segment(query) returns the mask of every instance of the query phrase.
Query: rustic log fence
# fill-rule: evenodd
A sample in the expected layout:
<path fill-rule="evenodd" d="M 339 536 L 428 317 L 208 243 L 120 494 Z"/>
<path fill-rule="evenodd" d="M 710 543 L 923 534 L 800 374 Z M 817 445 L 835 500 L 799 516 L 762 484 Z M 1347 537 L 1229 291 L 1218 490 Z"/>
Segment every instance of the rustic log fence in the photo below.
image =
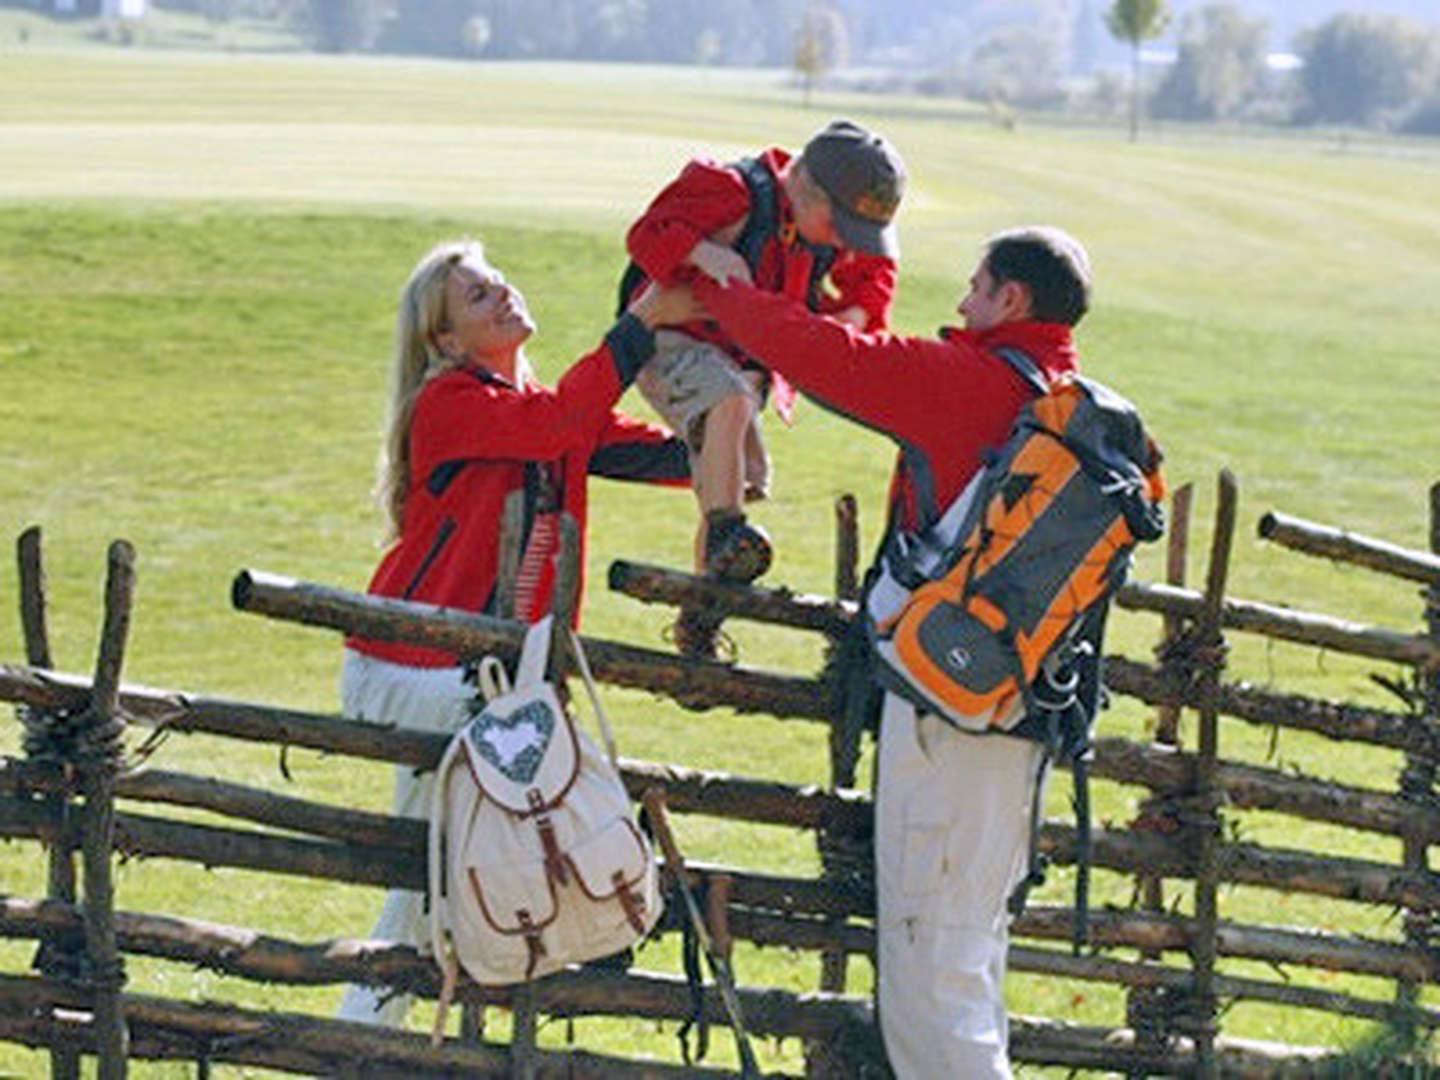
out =
<path fill-rule="evenodd" d="M 1273 514 L 1261 518 L 1259 535 L 1285 547 L 1425 586 L 1425 633 L 1409 633 L 1235 599 L 1225 594 L 1236 508 L 1233 482 L 1223 474 L 1204 592 L 1184 588 L 1188 493 L 1176 504 L 1165 584 L 1131 583 L 1118 596 L 1120 607 L 1163 616 L 1159 661 L 1106 657 L 1109 689 L 1156 708 L 1155 739 L 1098 738 L 1091 775 L 1144 790 L 1138 819 L 1094 830 L 1092 864 L 1136 879 L 1135 906 L 1091 913 L 1091 954 L 1071 955 L 1072 909 L 1036 904 L 1015 922 L 1011 970 L 1117 985 L 1126 992 L 1125 1019 L 1109 1027 L 1016 1017 L 1011 1050 L 1018 1061 L 1149 1075 L 1276 1077 L 1348 1075 L 1344 1049 L 1284 1046 L 1225 1037 L 1221 1021 L 1230 1002 L 1266 1003 L 1370 1020 L 1420 1042 L 1440 1021 L 1421 991 L 1440 981 L 1440 880 L 1426 860 L 1440 833 L 1434 771 L 1440 756 L 1440 484 L 1431 491 L 1431 554 Z M 112 546 L 100 656 L 93 679 L 52 670 L 39 531 L 27 530 L 18 547 L 26 664 L 0 664 L 0 699 L 17 703 L 26 754 L 0 768 L 0 836 L 40 840 L 48 849 L 47 898 L 0 897 L 0 935 L 40 942 L 34 975 L 0 974 L 0 1039 L 51 1050 L 53 1077 L 78 1077 L 81 1055 L 96 1055 L 101 1077 L 122 1077 L 131 1057 L 226 1062 L 321 1074 L 409 1075 L 645 1077 L 694 1074 L 697 1069 L 584 1050 L 537 1050 L 536 1017 L 624 1016 L 683 1021 L 692 1008 L 685 981 L 667 973 L 574 970 L 513 991 L 461 984 L 462 1034 L 433 1049 L 423 1038 L 307 1016 L 170 1000 L 125 989 L 124 956 L 156 957 L 265 983 L 303 985 L 367 982 L 433 999 L 440 990 L 434 963 L 411 947 L 364 941 L 308 942 L 117 906 L 109 873 L 111 852 L 384 887 L 424 887 L 424 824 L 273 793 L 215 777 L 123 768 L 118 745 L 127 726 L 225 737 L 426 768 L 438 762 L 444 739 L 334 716 L 119 683 L 134 566 L 127 544 Z M 847 717 L 837 666 L 810 677 L 679 658 L 619 642 L 585 639 L 592 669 L 601 682 L 649 691 L 692 709 L 725 708 L 829 726 L 831 775 L 824 785 L 805 786 L 622 758 L 622 777 L 634 796 L 658 786 L 672 811 L 813 830 L 822 873 L 811 879 L 727 865 L 695 865 L 700 881 L 730 880 L 726 918 L 733 938 L 817 954 L 816 993 L 740 986 L 747 1026 L 757 1035 L 803 1040 L 808 1076 L 885 1075 L 870 1001 L 850 990 L 850 959 L 873 954 L 874 894 L 865 861 L 872 828 L 870 795 L 853 789 L 862 733 Z M 252 570 L 236 575 L 231 598 L 239 610 L 375 638 L 433 645 L 464 655 L 516 656 L 524 629 L 514 621 L 355 594 Z M 646 603 L 706 605 L 722 614 L 821 634 L 836 647 L 854 618 L 857 545 L 853 502 L 838 505 L 835 598 L 716 583 L 623 561 L 610 567 L 610 587 Z M 1384 682 L 1403 696 L 1403 710 L 1344 705 L 1225 680 L 1226 632 L 1255 634 L 1402 665 L 1414 678 Z M 1403 753 L 1406 764 L 1394 792 L 1222 758 L 1223 718 Z M 1403 929 L 1393 940 L 1224 919 L 1222 888 L 1230 883 L 1403 909 Z M 1401 840 L 1400 864 L 1242 842 L 1224 828 L 1233 815 L 1254 808 Z M 1392 981 L 1392 997 L 1335 990 L 1289 975 L 1309 969 Z M 1045 820 L 1040 847 L 1057 865 L 1074 862 L 1075 827 Z M 485 1041 L 479 1009 L 493 1005 L 516 1014 L 511 1046 Z M 1162 882 L 1193 882 L 1189 915 L 1166 909 Z M 165 816 L 165 807 L 201 808 L 228 820 L 223 826 Z M 1198 714 L 1196 749 L 1183 747 L 1178 720 L 1184 708 Z M 1276 970 L 1272 979 L 1228 969 L 1233 961 L 1258 961 Z M 83 853 L 83 890 L 75 876 L 74 851 Z M 708 1016 L 724 1023 L 711 989 Z M 673 905 L 660 932 L 680 925 Z"/>

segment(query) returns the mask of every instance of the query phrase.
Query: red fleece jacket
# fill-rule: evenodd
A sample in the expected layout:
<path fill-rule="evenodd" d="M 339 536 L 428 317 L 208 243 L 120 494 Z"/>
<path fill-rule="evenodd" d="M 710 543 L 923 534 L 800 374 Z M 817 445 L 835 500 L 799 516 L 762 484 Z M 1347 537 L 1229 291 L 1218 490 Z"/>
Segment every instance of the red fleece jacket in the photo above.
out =
<path fill-rule="evenodd" d="M 903 449 L 912 448 L 924 456 L 934 477 L 937 504 L 943 511 L 980 467 L 982 452 L 1002 444 L 1019 412 L 1035 393 L 994 350 L 1008 345 L 1027 353 L 1049 377 L 1077 370 L 1078 360 L 1069 326 L 1029 321 L 1004 324 L 983 332 L 944 328 L 938 339 L 863 332 L 812 313 L 791 300 L 736 283 L 723 288 L 706 278 L 695 285 L 696 293 L 731 340 L 781 374 L 817 402 L 895 440 Z M 911 530 L 918 525 L 916 490 L 903 454 L 897 461 L 890 492 L 891 521 Z"/>
<path fill-rule="evenodd" d="M 525 492 L 527 549 L 535 575 L 526 585 L 529 599 L 517 616 L 534 619 L 550 610 L 559 533 L 552 528 L 537 530 L 535 525 L 563 510 L 575 516 L 581 528 L 583 573 L 588 474 L 682 484 L 690 476 L 684 445 L 666 430 L 619 414 L 613 406 L 653 350 L 653 336 L 631 315 L 620 319 L 601 347 L 577 361 L 553 389 L 535 384 L 523 390 L 482 369 L 457 369 L 431 379 L 419 394 L 410 433 L 411 473 L 400 536 L 382 560 L 369 585 L 369 593 L 478 612 L 488 609 L 496 585 L 500 526 L 507 496 L 517 490 Z M 351 637 L 346 645 L 381 659 L 421 667 L 447 666 L 457 661 L 448 653 L 413 645 Z"/>
<path fill-rule="evenodd" d="M 750 190 L 736 168 L 700 157 L 687 164 L 678 177 L 663 189 L 627 233 L 627 248 L 636 265 L 650 278 L 666 285 L 688 274 L 686 259 L 700 240 L 736 238 L 751 209 Z M 879 330 L 887 326 L 897 282 L 897 266 L 890 258 L 842 250 L 831 267 L 814 309 L 824 313 L 834 313 L 859 306 L 867 316 L 866 329 Z M 765 291 L 783 293 L 805 303 L 815 256 L 796 234 L 792 207 L 778 178 L 792 157 L 786 150 L 772 147 L 757 156 L 776 179 L 777 224 L 772 237 L 761 252 L 754 283 Z M 725 348 L 743 362 L 753 362 L 759 355 L 739 348 L 713 324 L 697 323 L 684 327 L 687 333 Z M 782 384 L 774 387 L 776 406 L 787 419 L 793 397 Z"/>

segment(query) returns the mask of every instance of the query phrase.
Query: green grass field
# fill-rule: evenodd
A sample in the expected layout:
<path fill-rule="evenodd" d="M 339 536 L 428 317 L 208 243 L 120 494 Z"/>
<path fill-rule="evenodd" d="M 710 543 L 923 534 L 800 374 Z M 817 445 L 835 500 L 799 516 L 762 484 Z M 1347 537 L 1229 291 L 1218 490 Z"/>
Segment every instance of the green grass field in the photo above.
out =
<path fill-rule="evenodd" d="M 1216 469 L 1228 465 L 1240 478 L 1242 523 L 1232 578 L 1236 594 L 1412 631 L 1420 628 L 1414 589 L 1269 549 L 1252 539 L 1254 519 L 1271 507 L 1420 548 L 1427 543 L 1426 490 L 1440 475 L 1440 370 L 1433 357 L 1434 297 L 1440 294 L 1440 143 L 1373 141 L 1365 145 L 1179 130 L 1131 146 L 1119 131 L 1022 125 L 1008 133 L 958 102 L 822 96 L 807 111 L 779 73 L 435 62 L 22 46 L 0 32 L 0 419 L 6 466 L 0 477 L 0 540 L 35 522 L 45 527 L 56 661 L 67 671 L 93 666 L 105 543 L 122 535 L 139 547 L 139 589 L 126 677 L 146 684 L 333 710 L 340 649 L 334 635 L 261 621 L 228 609 L 229 579 L 247 565 L 359 590 L 378 557 L 379 519 L 368 499 L 381 421 L 394 297 L 415 259 L 440 237 L 475 234 L 527 296 L 542 328 L 530 356 L 551 379 L 606 329 L 625 225 L 689 155 L 798 144 L 833 115 L 850 115 L 885 130 L 906 154 L 913 180 L 901 218 L 905 256 L 897 324 L 924 333 L 947 321 L 984 235 L 1017 222 L 1054 221 L 1086 241 L 1098 271 L 1097 304 L 1079 333 L 1089 371 L 1135 398 L 1167 450 L 1171 481 L 1198 484 L 1192 578 L 1202 576 Z M 778 541 L 772 581 L 819 593 L 831 588 L 832 499 L 848 490 L 861 498 L 864 551 L 875 541 L 892 449 L 809 405 L 794 430 L 771 429 L 778 492 L 758 514 Z M 306 940 L 363 933 L 379 906 L 376 891 L 299 884 L 157 862 L 120 868 L 120 906 L 248 924 Z M 636 694 L 611 693 L 623 753 L 805 783 L 824 778 L 824 734 L 804 725 L 684 712 Z M 685 566 L 693 515 L 688 495 L 596 483 L 586 630 L 656 645 L 665 615 L 603 591 L 604 567 L 616 556 Z M 272 753 L 195 738 L 173 738 L 154 759 L 157 767 L 206 769 L 310 797 L 382 809 L 389 784 L 385 770 L 292 753 L 287 785 Z M 1279 688 L 1388 705 L 1365 676 L 1378 666 L 1288 647 L 1238 642 L 1233 673 Z M 1222 743 L 1230 755 L 1393 790 L 1398 760 L 1234 726 Z M 815 867 L 808 836 L 688 819 L 680 824 L 689 853 L 775 869 Z M 1234 889 L 1221 899 L 1225 916 L 1395 937 L 1391 912 Z M 329 1011 L 338 990 L 273 991 L 171 967 L 133 963 L 133 986 L 152 992 Z M 1106 988 L 1013 976 L 1013 1010 L 1096 1023 L 1121 1023 L 1121 996 Z M 1244 1006 L 1227 1015 L 1226 1032 L 1300 1043 L 1360 1044 L 1370 1029 L 1319 1014 Z M 1279 845 L 1398 859 L 1394 844 L 1263 815 L 1246 815 L 1243 835 Z M 819 655 L 810 641 L 779 631 L 737 628 L 745 664 L 813 672 Z M 814 961 L 752 949 L 737 958 L 743 981 L 813 989 Z M 0 892 L 39 895 L 44 876 L 32 845 L 0 846 Z M 647 1025 L 585 1023 L 612 1050 L 672 1051 Z M 1118 618 L 1111 647 L 1143 656 L 1157 633 L 1152 619 Z M 44 1076 L 44 1059 L 6 1046 L 0 1075 Z M 1135 793 L 1103 787 L 1096 818 L 1128 820 Z M 1105 720 L 1107 731 L 1140 733 L 1144 713 L 1122 702 Z M 1296 980 L 1378 995 L 1387 991 L 1337 976 L 1297 973 Z M 0 626 L 0 657 L 21 657 L 17 621 Z M 14 605 L 14 559 L 0 560 L 0 603 Z M 1128 882 L 1101 881 L 1097 902 L 1128 902 Z M 770 1066 L 796 1068 L 797 1047 L 769 1048 Z M 4 970 L 24 970 L 28 947 L 3 947 Z M 1066 817 L 1064 779 L 1052 786 L 1051 814 Z M 0 726 L 0 751 L 17 752 L 16 724 Z M 188 1070 L 138 1065 L 137 1076 L 188 1076 Z M 1145 553 L 1139 575 L 1158 577 L 1158 553 Z M 1044 898 L 1069 896 L 1061 877 Z"/>

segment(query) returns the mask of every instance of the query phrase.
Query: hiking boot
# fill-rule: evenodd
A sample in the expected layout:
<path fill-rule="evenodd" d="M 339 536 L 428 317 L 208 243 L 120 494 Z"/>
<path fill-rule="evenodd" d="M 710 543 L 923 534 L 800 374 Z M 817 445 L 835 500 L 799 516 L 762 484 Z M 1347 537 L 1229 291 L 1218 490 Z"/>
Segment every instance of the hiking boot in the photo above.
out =
<path fill-rule="evenodd" d="M 764 530 L 748 522 L 743 514 L 730 511 L 717 511 L 709 514 L 706 541 L 706 573 L 722 581 L 747 584 L 762 576 L 770 567 L 773 557 L 773 546 Z"/>

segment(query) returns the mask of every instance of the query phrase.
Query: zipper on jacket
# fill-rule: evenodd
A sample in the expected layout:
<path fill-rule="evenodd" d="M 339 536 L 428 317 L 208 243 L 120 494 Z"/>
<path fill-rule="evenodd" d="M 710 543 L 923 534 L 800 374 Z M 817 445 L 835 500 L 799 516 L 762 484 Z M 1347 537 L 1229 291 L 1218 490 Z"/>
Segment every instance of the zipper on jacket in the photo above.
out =
<path fill-rule="evenodd" d="M 402 599 L 409 599 L 419 586 L 457 527 L 453 518 L 446 518 L 442 522 L 439 530 L 429 550 L 402 594 Z"/>

